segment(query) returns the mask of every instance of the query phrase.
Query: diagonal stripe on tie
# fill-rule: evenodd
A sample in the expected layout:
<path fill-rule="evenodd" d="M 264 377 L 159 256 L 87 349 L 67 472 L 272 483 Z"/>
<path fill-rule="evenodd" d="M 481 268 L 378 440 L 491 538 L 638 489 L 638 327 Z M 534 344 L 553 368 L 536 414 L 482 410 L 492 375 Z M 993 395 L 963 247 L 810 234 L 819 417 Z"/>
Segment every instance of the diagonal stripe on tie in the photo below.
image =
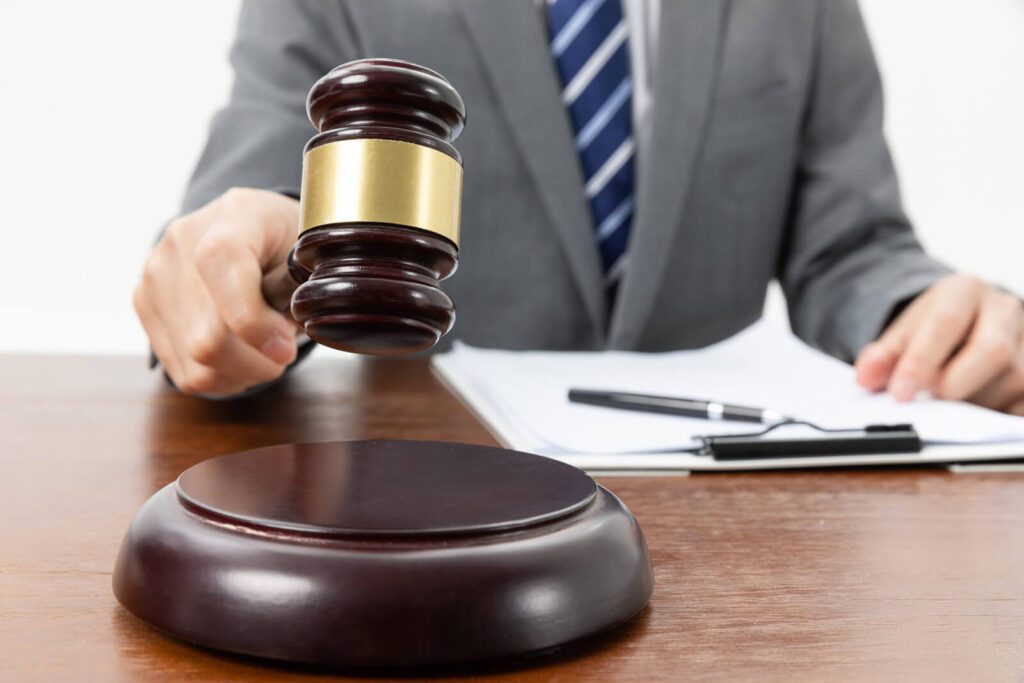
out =
<path fill-rule="evenodd" d="M 587 0 L 578 9 L 551 42 L 551 49 L 556 58 L 561 56 L 579 34 L 586 24 L 598 11 L 607 0 Z"/>
<path fill-rule="evenodd" d="M 604 241 L 599 244 L 599 250 L 603 266 L 606 273 L 610 270 L 613 265 L 625 254 L 628 241 L 628 230 L 621 229 L 612 234 Z"/>
<path fill-rule="evenodd" d="M 589 19 L 577 35 L 568 43 L 560 54 L 554 55 L 563 79 L 563 83 L 568 83 L 606 39 L 614 30 L 622 19 L 622 14 L 616 3 L 610 0 L 606 0 Z"/>
<path fill-rule="evenodd" d="M 629 70 L 628 29 L 622 9 L 622 0 L 557 0 L 548 7 L 552 55 L 563 85 L 562 97 L 575 132 L 575 143 L 579 153 L 585 193 L 591 212 L 595 234 L 595 245 L 605 272 L 608 296 L 613 298 L 627 262 L 626 253 L 634 210 L 634 171 L 635 145 L 631 130 L 631 102 L 633 83 Z"/>
<path fill-rule="evenodd" d="M 596 235 L 599 241 L 603 241 L 610 237 L 626 220 L 631 215 L 633 208 L 633 200 L 631 196 L 626 198 L 601 222 L 596 231 Z"/>
<path fill-rule="evenodd" d="M 603 190 L 590 201 L 591 210 L 598 225 L 619 206 L 624 197 L 633 197 L 629 190 L 633 185 L 633 164 L 627 164 L 621 168 Z"/>
<path fill-rule="evenodd" d="M 627 44 L 622 44 L 612 55 L 598 73 L 577 97 L 575 101 L 569 106 L 569 112 L 577 131 L 581 131 L 587 123 L 605 104 L 612 95 L 615 88 L 625 79 L 630 77 L 628 49 Z M 629 121 L 625 121 L 616 128 L 621 138 L 628 134 L 630 129 Z"/>
<path fill-rule="evenodd" d="M 597 172 L 590 178 L 585 187 L 585 192 L 588 198 L 594 198 L 605 186 L 608 182 L 624 164 L 631 161 L 635 148 L 632 136 L 623 141 L 620 146 Z"/>
<path fill-rule="evenodd" d="M 609 122 L 614 114 L 622 108 L 629 100 L 632 88 L 631 79 L 627 76 L 592 118 L 585 124 L 578 134 L 576 140 L 577 148 L 581 150 L 586 148 Z"/>
<path fill-rule="evenodd" d="M 628 33 L 627 23 L 623 20 L 594 53 L 572 79 L 563 91 L 563 100 L 567 105 L 571 105 L 620 46 L 625 43 Z"/>

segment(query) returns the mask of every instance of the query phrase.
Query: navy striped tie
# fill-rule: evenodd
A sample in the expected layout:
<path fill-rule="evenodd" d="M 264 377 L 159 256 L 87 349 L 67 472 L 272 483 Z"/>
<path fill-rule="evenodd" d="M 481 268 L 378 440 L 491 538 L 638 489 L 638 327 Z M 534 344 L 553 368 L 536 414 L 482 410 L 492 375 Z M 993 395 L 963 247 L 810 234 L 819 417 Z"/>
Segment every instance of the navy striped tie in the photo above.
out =
<path fill-rule="evenodd" d="M 628 29 L 620 0 L 548 0 L 548 21 L 552 53 L 563 85 L 562 96 L 575 130 L 577 147 L 585 180 L 585 191 L 592 213 L 598 245 L 609 291 L 613 294 L 626 262 L 626 251 L 634 206 L 634 167 L 635 145 L 631 130 L 631 103 L 632 87 L 627 39 Z"/>

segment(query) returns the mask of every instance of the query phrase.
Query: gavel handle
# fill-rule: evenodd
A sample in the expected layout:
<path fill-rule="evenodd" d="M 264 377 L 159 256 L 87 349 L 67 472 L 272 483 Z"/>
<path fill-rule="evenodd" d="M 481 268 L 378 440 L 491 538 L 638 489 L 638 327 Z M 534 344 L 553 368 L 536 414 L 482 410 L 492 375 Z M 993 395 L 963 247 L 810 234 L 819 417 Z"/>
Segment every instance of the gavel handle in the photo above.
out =
<path fill-rule="evenodd" d="M 311 273 L 294 260 L 294 250 L 285 262 L 278 265 L 263 276 L 261 287 L 262 293 L 265 299 L 272 308 L 289 316 L 292 295 L 298 286 L 309 278 Z"/>

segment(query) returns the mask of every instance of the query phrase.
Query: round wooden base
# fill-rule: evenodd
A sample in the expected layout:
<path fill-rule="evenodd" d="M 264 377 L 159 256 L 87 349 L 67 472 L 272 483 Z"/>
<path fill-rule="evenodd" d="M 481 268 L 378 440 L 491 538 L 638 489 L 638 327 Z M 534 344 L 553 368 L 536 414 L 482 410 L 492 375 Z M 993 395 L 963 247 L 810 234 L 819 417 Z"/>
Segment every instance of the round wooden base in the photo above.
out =
<path fill-rule="evenodd" d="M 129 611 L 162 631 L 196 644 L 262 657 L 346 666 L 409 666 L 501 658 L 547 649 L 619 624 L 641 611 L 651 595 L 653 580 L 646 546 L 636 521 L 616 497 L 579 470 L 547 458 L 495 448 L 435 442 L 371 441 L 282 445 L 222 456 L 197 464 L 151 498 L 138 513 L 124 539 L 113 577 L 114 594 Z"/>

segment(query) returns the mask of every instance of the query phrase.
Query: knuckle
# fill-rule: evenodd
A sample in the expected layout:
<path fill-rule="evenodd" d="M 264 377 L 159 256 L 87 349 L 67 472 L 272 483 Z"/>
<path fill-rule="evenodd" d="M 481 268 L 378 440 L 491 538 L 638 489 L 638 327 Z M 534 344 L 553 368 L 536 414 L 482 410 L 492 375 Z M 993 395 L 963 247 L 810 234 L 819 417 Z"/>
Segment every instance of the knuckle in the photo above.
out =
<path fill-rule="evenodd" d="M 901 373 L 906 374 L 919 381 L 925 379 L 928 374 L 928 360 L 922 353 L 913 351 L 908 351 L 904 356 L 901 362 Z"/>
<path fill-rule="evenodd" d="M 177 383 L 179 390 L 183 393 L 191 395 L 212 394 L 217 392 L 219 383 L 219 376 L 214 370 L 200 366 L 191 368 L 183 373 L 180 383 Z"/>
<path fill-rule="evenodd" d="M 233 306 L 227 315 L 229 327 L 239 336 L 246 339 L 253 339 L 259 334 L 261 327 L 261 311 L 255 306 L 251 304 L 241 304 Z"/>
<path fill-rule="evenodd" d="M 967 285 L 973 290 L 977 292 L 983 292 L 988 290 L 989 286 L 987 282 L 979 276 L 968 274 L 965 276 Z"/>
<path fill-rule="evenodd" d="M 961 273 L 952 277 L 950 281 L 961 287 L 972 290 L 977 291 L 987 288 L 987 283 L 981 278 L 975 275 L 968 273 Z"/>
<path fill-rule="evenodd" d="M 890 359 L 898 354 L 898 349 L 892 340 L 883 338 L 868 345 L 863 352 L 871 354 L 874 357 L 880 359 Z"/>
<path fill-rule="evenodd" d="M 226 340 L 226 336 L 217 328 L 211 326 L 195 330 L 188 336 L 185 342 L 185 350 L 189 357 L 201 364 L 205 365 L 215 362 L 218 358 Z"/>
<path fill-rule="evenodd" d="M 218 202 L 219 208 L 227 212 L 234 212 L 245 206 L 253 200 L 254 189 L 242 187 L 232 187 L 222 194 Z"/>
<path fill-rule="evenodd" d="M 161 244 L 171 247 L 177 247 L 181 245 L 189 229 L 189 222 L 187 218 L 182 217 L 172 221 L 165 230 L 161 240 Z"/>
<path fill-rule="evenodd" d="M 198 264 L 209 265 L 217 263 L 223 259 L 225 255 L 230 249 L 230 241 L 222 232 L 210 230 L 201 238 L 196 246 L 195 254 L 195 258 Z"/>
<path fill-rule="evenodd" d="M 966 320 L 966 316 L 964 312 L 956 307 L 945 305 L 937 307 L 933 314 L 936 323 L 943 328 L 957 327 L 962 325 Z"/>
<path fill-rule="evenodd" d="M 186 377 L 180 372 L 175 369 L 168 366 L 160 355 L 156 354 L 168 376 L 176 389 L 183 394 L 190 395 L 194 393 L 189 385 Z"/>
<path fill-rule="evenodd" d="M 141 277 L 140 288 L 149 288 L 157 285 L 161 278 L 161 274 L 163 269 L 163 259 L 161 254 L 155 249 L 146 259 L 143 264 Z"/>
<path fill-rule="evenodd" d="M 174 368 L 176 369 L 167 368 L 167 372 L 175 387 L 183 394 L 192 395 L 197 392 L 193 387 L 189 375 L 182 368 Z"/>
<path fill-rule="evenodd" d="M 978 340 L 978 350 L 986 359 L 1000 366 L 1004 366 L 1009 365 L 1012 359 L 1014 349 L 1012 343 L 1006 336 L 993 334 L 986 336 Z"/>

